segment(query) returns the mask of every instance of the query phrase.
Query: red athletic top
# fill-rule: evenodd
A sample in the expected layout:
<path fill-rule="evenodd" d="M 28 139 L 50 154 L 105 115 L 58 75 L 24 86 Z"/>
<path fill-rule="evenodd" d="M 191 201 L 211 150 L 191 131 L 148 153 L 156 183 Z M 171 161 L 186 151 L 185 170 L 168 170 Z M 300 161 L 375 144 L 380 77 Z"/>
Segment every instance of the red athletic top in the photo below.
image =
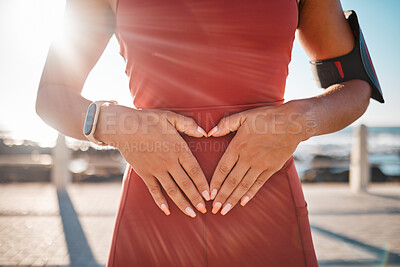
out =
<path fill-rule="evenodd" d="M 203 129 L 209 131 L 222 117 L 256 107 L 276 105 L 282 103 L 298 15 L 296 0 L 129 0 L 119 0 L 117 7 L 117 35 L 121 48 L 120 52 L 126 61 L 126 72 L 130 79 L 130 87 L 135 106 L 139 108 L 163 108 L 194 118 Z M 155 203 L 144 181 L 129 164 L 123 180 L 122 190 L 107 267 L 144 266 L 216 266 L 279 266 L 313 267 L 317 265 L 307 213 L 307 207 L 292 158 L 290 158 L 279 171 L 272 175 L 245 207 L 237 205 L 225 216 L 211 213 L 212 201 L 206 201 L 207 214 L 197 213 L 196 218 L 191 218 L 183 213 L 170 199 L 164 189 L 171 214 L 167 217 Z M 222 137 L 196 138 L 181 134 L 188 145 L 209 182 L 218 163 L 235 134 L 231 133 Z M 147 149 L 158 149 L 150 145 Z"/>
<path fill-rule="evenodd" d="M 249 2 L 241 0 L 167 0 L 120 0 L 117 4 L 117 37 L 121 46 L 120 53 L 126 61 L 126 72 L 130 79 L 130 88 L 135 106 L 139 108 L 192 107 L 200 107 L 283 101 L 285 85 L 298 18 L 297 0 L 279 0 L 275 1 L 257 0 Z"/>

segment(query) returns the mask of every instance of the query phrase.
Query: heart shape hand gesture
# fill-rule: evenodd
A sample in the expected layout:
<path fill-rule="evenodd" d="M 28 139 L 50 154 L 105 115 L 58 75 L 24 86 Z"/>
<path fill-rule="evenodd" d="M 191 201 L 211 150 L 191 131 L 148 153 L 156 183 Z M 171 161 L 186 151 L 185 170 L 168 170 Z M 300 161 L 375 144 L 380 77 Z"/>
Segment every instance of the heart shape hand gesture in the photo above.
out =
<path fill-rule="evenodd" d="M 254 197 L 257 192 L 272 175 L 281 168 L 294 152 L 298 144 L 303 140 L 307 139 L 302 128 L 301 116 L 293 116 L 293 112 L 287 111 L 285 105 L 270 107 L 263 107 L 252 109 L 224 117 L 219 122 L 208 134 L 191 118 L 170 111 L 154 110 L 134 110 L 126 107 L 118 106 L 113 107 L 120 120 L 130 125 L 123 127 L 128 128 L 136 126 L 134 135 L 129 131 L 119 131 L 113 135 L 102 135 L 99 139 L 118 148 L 126 160 L 143 180 L 159 208 L 166 214 L 170 214 L 168 203 L 161 189 L 161 186 L 182 212 L 191 217 L 196 216 L 191 204 L 202 213 L 206 212 L 205 201 L 214 199 L 212 213 L 217 213 L 222 207 L 221 214 L 224 215 L 229 211 L 240 201 L 243 206 Z M 178 132 L 194 137 L 221 137 L 232 132 L 236 132 L 219 162 L 215 170 L 209 185 L 205 176 L 199 164 L 186 143 Z M 151 150 L 148 146 L 153 145 Z"/>

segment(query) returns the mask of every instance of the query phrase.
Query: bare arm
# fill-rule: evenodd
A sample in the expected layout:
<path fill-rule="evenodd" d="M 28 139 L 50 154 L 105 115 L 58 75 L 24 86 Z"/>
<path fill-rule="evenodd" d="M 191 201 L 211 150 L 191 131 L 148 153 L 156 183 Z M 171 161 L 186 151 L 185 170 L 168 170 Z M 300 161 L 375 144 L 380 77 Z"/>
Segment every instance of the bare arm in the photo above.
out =
<path fill-rule="evenodd" d="M 339 0 L 328 0 L 324 1 L 314 0 L 302 0 L 300 7 L 300 18 L 299 25 L 296 36 L 299 41 L 308 55 L 312 60 L 322 60 L 340 56 L 349 53 L 353 48 L 355 44 L 353 35 L 349 26 L 343 14 L 343 11 Z M 305 136 L 305 140 L 314 135 L 319 135 L 334 132 L 347 126 L 353 122 L 363 114 L 368 106 L 371 92 L 371 88 L 367 82 L 359 80 L 353 80 L 339 84 L 333 85 L 328 88 L 321 94 L 315 97 L 307 99 L 293 101 L 288 103 L 304 114 L 304 123 L 312 121 L 315 123 L 315 127 Z"/>
<path fill-rule="evenodd" d="M 113 33 L 114 25 L 113 13 L 107 1 L 105 0 L 69 0 L 66 4 L 64 20 L 64 27 L 52 44 L 49 51 L 39 86 L 36 104 L 36 110 L 39 116 L 48 124 L 62 133 L 80 140 L 87 140 L 83 134 L 82 130 L 87 109 L 91 102 L 80 95 L 88 75 L 102 54 Z"/>

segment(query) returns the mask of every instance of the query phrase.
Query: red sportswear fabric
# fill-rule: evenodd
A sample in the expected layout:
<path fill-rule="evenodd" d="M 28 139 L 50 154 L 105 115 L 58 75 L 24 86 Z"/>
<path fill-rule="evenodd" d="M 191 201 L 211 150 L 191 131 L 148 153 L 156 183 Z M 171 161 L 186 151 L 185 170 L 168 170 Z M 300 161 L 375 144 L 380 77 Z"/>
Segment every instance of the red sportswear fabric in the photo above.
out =
<path fill-rule="evenodd" d="M 261 106 L 282 104 L 294 37 L 298 19 L 298 9 L 296 0 L 257 0 L 251 1 L 229 0 L 118 0 L 116 16 L 116 35 L 120 44 L 120 53 L 126 61 L 126 72 L 130 79 L 129 83 L 134 105 L 139 108 L 152 108 L 170 110 L 194 118 L 201 127 L 207 131 L 214 127 L 223 116 Z M 211 202 L 206 202 L 207 214 L 198 213 L 194 219 L 182 213 L 168 197 L 171 215 L 167 216 L 156 206 L 145 184 L 129 165 L 124 176 L 121 200 L 117 215 L 107 267 L 135 266 L 317 266 L 309 225 L 307 207 L 292 157 L 286 163 L 283 168 L 272 176 L 252 200 L 244 207 L 238 205 L 224 216 L 211 214 Z M 194 138 L 183 135 L 209 181 L 218 162 L 235 133 L 219 138 Z"/>

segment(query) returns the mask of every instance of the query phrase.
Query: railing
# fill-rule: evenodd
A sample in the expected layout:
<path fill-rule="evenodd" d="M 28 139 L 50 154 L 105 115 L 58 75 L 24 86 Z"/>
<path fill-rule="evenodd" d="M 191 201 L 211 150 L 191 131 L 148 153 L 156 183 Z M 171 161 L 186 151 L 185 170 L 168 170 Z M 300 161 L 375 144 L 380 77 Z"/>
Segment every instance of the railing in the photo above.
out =
<path fill-rule="evenodd" d="M 55 185 L 58 190 L 64 190 L 67 186 L 72 181 L 72 177 L 71 173 L 68 169 L 69 164 L 70 160 L 70 152 L 65 143 L 65 136 L 59 133 L 58 136 L 55 147 L 53 149 L 52 155 L 53 161 L 53 165 L 51 175 L 51 180 Z"/>
<path fill-rule="evenodd" d="M 349 181 L 351 190 L 355 193 L 363 192 L 367 190 L 368 185 L 370 181 L 370 169 L 368 159 L 367 136 L 367 128 L 365 125 L 361 125 L 356 127 L 354 132 L 353 143 L 351 154 L 350 163 L 350 168 Z"/>

